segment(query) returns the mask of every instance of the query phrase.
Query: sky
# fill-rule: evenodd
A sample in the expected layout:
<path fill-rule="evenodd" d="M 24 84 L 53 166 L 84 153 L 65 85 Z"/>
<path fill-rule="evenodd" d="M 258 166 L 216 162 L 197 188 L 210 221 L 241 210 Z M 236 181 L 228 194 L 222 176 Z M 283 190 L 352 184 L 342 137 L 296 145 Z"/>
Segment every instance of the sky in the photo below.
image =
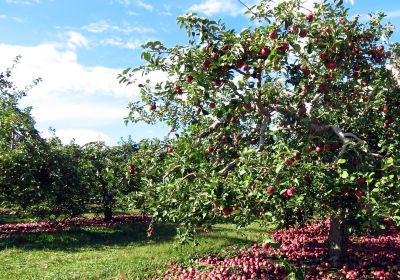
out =
<path fill-rule="evenodd" d="M 56 130 L 56 134 L 66 144 L 73 138 L 80 144 L 103 139 L 108 145 L 116 145 L 122 138 L 126 139 L 130 135 L 135 142 L 145 138 L 164 137 L 170 129 L 164 125 L 125 124 L 123 120 L 128 114 L 127 107 L 128 103 L 138 99 L 139 89 L 133 85 L 127 86 L 118 84 L 117 76 L 127 67 L 136 67 L 144 63 L 141 59 L 141 45 L 149 41 L 158 40 L 170 46 L 186 43 L 185 33 L 176 23 L 176 17 L 189 12 L 195 12 L 202 16 L 223 20 L 228 26 L 239 31 L 250 24 L 248 18 L 243 15 L 243 7 L 238 0 L 50 0 L 0 0 L 0 72 L 11 65 L 14 57 L 21 54 L 22 58 L 16 69 L 14 79 L 16 84 L 21 88 L 30 84 L 33 79 L 39 77 L 44 80 L 30 91 L 22 101 L 21 106 L 32 106 L 32 114 L 36 121 L 36 127 L 46 136 L 50 127 Z M 369 12 L 384 11 L 389 19 L 397 28 L 392 40 L 400 42 L 400 0 L 347 0 L 345 5 L 349 7 L 351 15 L 359 14 L 365 17 Z M 260 0 L 242 0 L 250 6 Z M 160 75 L 154 74 L 153 80 L 161 79 Z"/>

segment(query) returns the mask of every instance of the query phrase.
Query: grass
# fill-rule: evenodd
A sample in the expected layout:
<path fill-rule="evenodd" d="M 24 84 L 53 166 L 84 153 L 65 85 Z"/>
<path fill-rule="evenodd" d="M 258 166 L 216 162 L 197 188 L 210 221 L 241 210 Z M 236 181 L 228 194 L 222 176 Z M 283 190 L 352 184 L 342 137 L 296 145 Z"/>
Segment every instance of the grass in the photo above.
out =
<path fill-rule="evenodd" d="M 146 237 L 147 225 L 137 224 L 119 226 L 113 229 L 107 228 L 89 228 L 49 234 L 43 234 L 21 235 L 8 238 L 0 239 L 0 280 L 13 279 L 113 279 L 146 279 L 156 271 L 164 268 L 166 261 L 188 261 L 192 256 L 205 254 L 211 251 L 218 251 L 230 245 L 246 245 L 256 242 L 260 242 L 265 236 L 267 229 L 255 224 L 238 232 L 232 224 L 215 225 L 212 231 L 200 235 L 198 247 L 193 244 L 179 245 L 174 238 L 176 233 L 174 227 L 170 225 L 156 225 L 154 238 L 150 239 Z"/>

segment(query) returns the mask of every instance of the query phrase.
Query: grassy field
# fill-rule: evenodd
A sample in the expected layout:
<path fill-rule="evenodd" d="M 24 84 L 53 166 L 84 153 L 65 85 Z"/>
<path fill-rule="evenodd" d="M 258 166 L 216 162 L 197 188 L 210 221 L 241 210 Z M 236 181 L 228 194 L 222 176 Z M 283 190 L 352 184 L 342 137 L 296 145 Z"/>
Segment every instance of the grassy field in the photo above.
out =
<path fill-rule="evenodd" d="M 219 250 L 230 245 L 244 245 L 262 241 L 265 236 L 267 229 L 257 225 L 253 225 L 247 229 L 238 232 L 233 225 L 226 224 L 222 225 L 216 225 L 211 232 L 200 235 L 198 247 L 192 244 L 180 245 L 174 240 L 175 230 L 173 226 L 167 225 L 156 225 L 155 230 L 156 234 L 151 240 L 146 237 L 147 225 L 137 224 L 119 226 L 113 229 L 105 228 L 89 228 L 51 234 L 21 235 L 9 238 L 0 239 L 0 279 L 20 280 L 27 279 L 146 279 L 157 270 L 163 269 L 166 262 L 171 261 L 187 261 L 193 256 Z"/>

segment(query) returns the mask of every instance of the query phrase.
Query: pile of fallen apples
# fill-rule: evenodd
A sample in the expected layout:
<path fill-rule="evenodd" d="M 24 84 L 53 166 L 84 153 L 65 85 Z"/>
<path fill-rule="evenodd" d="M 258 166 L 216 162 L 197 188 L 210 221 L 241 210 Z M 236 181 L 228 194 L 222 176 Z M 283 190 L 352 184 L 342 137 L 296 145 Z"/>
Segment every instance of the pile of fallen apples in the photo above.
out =
<path fill-rule="evenodd" d="M 50 233 L 59 231 L 66 230 L 73 228 L 90 227 L 114 227 L 118 225 L 124 224 L 143 223 L 148 223 L 151 221 L 147 216 L 134 214 L 136 215 L 115 215 L 111 221 L 105 222 L 103 217 L 81 217 L 67 218 L 62 220 L 54 221 L 25 222 L 17 223 L 12 223 L 0 224 L 0 237 L 6 237 L 12 235 L 18 234 L 41 233 Z"/>
<path fill-rule="evenodd" d="M 348 258 L 340 269 L 331 267 L 327 259 L 327 238 L 330 224 L 326 221 L 313 223 L 302 227 L 295 227 L 276 231 L 272 234 L 274 241 L 280 246 L 272 246 L 268 243 L 260 244 L 255 244 L 249 248 L 233 248 L 229 254 L 210 256 L 195 260 L 195 265 L 187 266 L 180 264 L 169 264 L 168 270 L 161 275 L 156 276 L 152 279 L 180 279 L 184 280 L 195 279 L 242 280 L 253 279 L 287 279 L 290 274 L 298 273 L 307 279 L 382 279 L 389 280 L 400 279 L 400 229 L 390 225 L 384 233 L 351 238 L 351 243 L 348 247 Z"/>

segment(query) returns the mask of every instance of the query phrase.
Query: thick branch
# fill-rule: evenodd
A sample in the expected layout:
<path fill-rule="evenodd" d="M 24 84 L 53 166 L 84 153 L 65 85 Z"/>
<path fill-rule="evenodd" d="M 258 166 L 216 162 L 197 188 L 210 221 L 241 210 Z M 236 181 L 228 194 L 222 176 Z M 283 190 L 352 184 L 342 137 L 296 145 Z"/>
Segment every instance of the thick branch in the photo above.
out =
<path fill-rule="evenodd" d="M 348 145 L 345 145 L 350 141 L 349 137 L 350 138 L 354 140 L 358 142 L 357 143 L 364 141 L 356 135 L 352 133 L 346 133 L 344 132 L 339 128 L 332 125 L 314 125 L 313 123 L 312 128 L 315 133 L 319 134 L 324 132 L 331 131 L 339 138 L 343 145 L 337 157 L 337 160 L 345 153 Z M 370 157 L 378 159 L 382 159 L 384 157 L 380 155 L 375 153 L 367 152 L 366 155 Z"/>
<path fill-rule="evenodd" d="M 294 116 L 296 115 L 291 111 L 288 109 L 278 105 L 276 105 L 272 107 L 273 110 L 289 118 L 290 118 Z"/>
<path fill-rule="evenodd" d="M 258 151 L 261 151 L 263 148 L 265 144 L 265 132 L 268 127 L 269 122 L 270 118 L 266 116 L 263 116 L 262 125 L 261 123 L 260 132 L 260 137 Z"/>
<path fill-rule="evenodd" d="M 232 161 L 225 166 L 222 170 L 217 173 L 222 176 L 226 176 L 230 170 L 234 168 L 237 165 L 236 160 L 234 160 Z"/>
<path fill-rule="evenodd" d="M 264 105 L 262 104 L 261 99 L 260 100 L 257 96 L 256 98 L 254 98 L 255 103 L 260 113 L 265 116 L 268 117 L 270 116 L 270 113 Z"/>
<path fill-rule="evenodd" d="M 218 119 L 209 127 L 210 128 L 199 135 L 199 138 L 204 138 L 208 136 L 213 132 L 222 124 L 224 123 L 220 120 Z"/>
<path fill-rule="evenodd" d="M 166 178 L 171 174 L 176 171 L 180 168 L 181 168 L 181 165 L 178 165 L 174 167 L 163 176 L 163 183 L 165 183 Z"/>
<path fill-rule="evenodd" d="M 190 177 L 197 177 L 197 174 L 195 172 L 191 172 L 193 173 L 190 173 L 181 178 L 180 181 L 182 181 Z"/>
<path fill-rule="evenodd" d="M 348 140 L 345 135 L 345 134 L 341 129 L 331 125 L 320 125 L 312 124 L 312 130 L 317 134 L 323 133 L 328 131 L 332 131 L 341 141 L 343 145 L 344 144 L 348 142 Z"/>

